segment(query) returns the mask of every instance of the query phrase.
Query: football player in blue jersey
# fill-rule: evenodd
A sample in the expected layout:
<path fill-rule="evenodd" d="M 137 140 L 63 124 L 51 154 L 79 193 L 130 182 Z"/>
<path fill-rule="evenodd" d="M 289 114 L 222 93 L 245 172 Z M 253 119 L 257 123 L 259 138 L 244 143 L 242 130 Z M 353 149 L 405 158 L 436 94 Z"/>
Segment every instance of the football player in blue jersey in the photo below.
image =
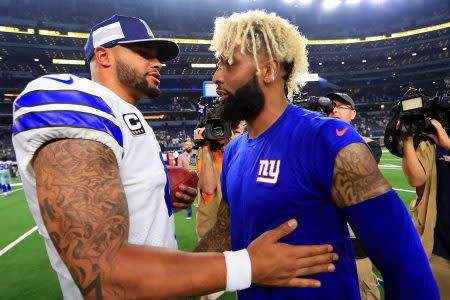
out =
<path fill-rule="evenodd" d="M 204 250 L 218 250 L 231 238 L 231 248 L 237 250 L 246 247 L 260 234 L 292 218 L 297 219 L 300 225 L 293 233 L 281 240 L 288 244 L 302 245 L 331 243 L 339 255 L 334 273 L 319 274 L 313 277 L 321 280 L 322 286 L 318 289 L 280 288 L 254 286 L 237 292 L 239 300 L 254 299 L 340 299 L 345 300 L 360 299 L 354 254 L 347 227 L 348 221 L 365 251 L 380 271 L 385 281 L 385 299 L 438 299 L 439 295 L 427 258 L 407 210 L 399 197 L 382 175 L 366 143 L 352 127 L 343 121 L 329 118 L 290 104 L 288 98 L 297 87 L 297 77 L 307 72 L 306 40 L 292 24 L 272 13 L 261 11 L 250 11 L 216 19 L 211 47 L 218 61 L 218 67 L 213 77 L 220 98 L 224 103 L 224 117 L 230 121 L 247 120 L 248 131 L 228 144 L 224 154 L 221 178 L 223 197 L 216 226 L 204 236 L 199 247 Z"/>
<path fill-rule="evenodd" d="M 155 135 L 136 106 L 141 98 L 159 96 L 161 63 L 175 58 L 180 51 L 173 41 L 155 38 L 147 24 L 141 19 L 116 15 L 92 27 L 85 49 L 85 57 L 90 66 L 93 81 L 68 74 L 46 75 L 31 82 L 14 102 L 13 141 L 29 207 L 45 243 L 50 262 L 57 274 L 65 299 L 170 299 L 209 293 L 225 289 L 232 291 L 247 288 L 252 283 L 270 286 L 319 287 L 320 281 L 299 277 L 331 270 L 336 256 L 330 245 L 306 246 L 287 245 L 277 241 L 296 228 L 298 222 L 291 220 L 266 233 L 247 246 L 235 252 L 191 254 L 176 250 L 174 219 L 170 198 L 167 172 Z M 186 207 L 190 205 L 196 194 L 195 189 L 186 187 L 176 196 L 181 200 L 173 206 Z"/>

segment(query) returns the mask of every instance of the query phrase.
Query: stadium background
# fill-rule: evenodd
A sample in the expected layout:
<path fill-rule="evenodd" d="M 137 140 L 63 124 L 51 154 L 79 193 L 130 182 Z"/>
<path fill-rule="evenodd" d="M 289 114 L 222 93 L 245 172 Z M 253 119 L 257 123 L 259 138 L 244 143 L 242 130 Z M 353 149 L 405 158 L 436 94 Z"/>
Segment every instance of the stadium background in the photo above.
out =
<path fill-rule="evenodd" d="M 310 73 L 317 74 L 317 81 L 309 82 L 304 89 L 311 95 L 323 95 L 334 89 L 349 93 L 355 101 L 358 115 L 354 125 L 362 135 L 378 138 L 382 137 L 391 109 L 408 87 L 422 88 L 430 96 L 444 89 L 443 79 L 450 74 L 450 61 L 448 50 L 450 31 L 450 2 L 445 0 L 293 0 L 190 0 L 143 1 L 137 0 L 70 0 L 66 1 L 34 0 L 0 0 L 0 159 L 14 159 L 11 141 L 12 102 L 29 81 L 44 74 L 69 73 L 89 78 L 88 66 L 83 61 L 83 48 L 90 26 L 116 13 L 137 16 L 147 21 L 157 37 L 174 38 L 180 44 L 181 54 L 176 60 L 167 63 L 161 71 L 163 95 L 157 99 L 141 101 L 139 107 L 154 130 L 159 141 L 166 151 L 180 150 L 184 139 L 191 137 L 196 124 L 196 104 L 202 93 L 203 82 L 210 80 L 215 69 L 215 59 L 208 49 L 215 17 L 249 9 L 262 8 L 273 11 L 295 23 L 310 41 L 309 50 Z M 0 198 L 0 299 L 61 299 L 56 274 L 51 271 L 42 241 L 29 214 L 20 181 L 15 179 L 14 193 L 6 198 Z M 414 198 L 414 191 L 406 182 L 401 170 L 401 160 L 385 151 L 379 167 L 407 205 Z M 186 220 L 183 212 L 176 215 L 178 241 L 181 249 L 191 250 L 195 244 L 194 219 Z"/>

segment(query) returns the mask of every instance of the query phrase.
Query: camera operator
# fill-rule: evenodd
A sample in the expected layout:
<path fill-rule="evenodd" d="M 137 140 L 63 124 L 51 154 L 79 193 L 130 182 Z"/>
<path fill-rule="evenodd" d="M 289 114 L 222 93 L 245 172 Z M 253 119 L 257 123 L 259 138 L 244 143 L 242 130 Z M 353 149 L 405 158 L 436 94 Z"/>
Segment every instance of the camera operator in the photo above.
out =
<path fill-rule="evenodd" d="M 436 143 L 432 145 L 431 141 L 421 141 L 416 149 L 415 149 L 412 135 L 403 134 L 399 135 L 403 143 L 403 156 L 402 167 L 409 184 L 416 187 L 417 198 L 410 204 L 413 212 L 413 220 L 429 260 L 433 274 L 437 282 L 440 291 L 441 299 L 450 299 L 450 250 L 450 149 L 450 138 L 439 121 L 432 119 L 428 119 L 436 130 L 437 134 L 426 134 Z"/>
<path fill-rule="evenodd" d="M 349 230 L 355 252 L 356 262 L 361 298 L 363 300 L 376 300 L 380 299 L 380 293 L 378 287 L 378 282 L 376 277 L 372 270 L 372 263 L 364 251 L 359 244 L 351 228 L 349 226 Z M 355 104 L 352 98 L 346 94 L 342 93 L 331 93 L 325 96 L 333 101 L 334 105 L 334 110 L 327 116 L 345 121 L 350 124 L 356 118 L 356 113 Z M 378 165 L 382 154 L 380 145 L 375 141 L 366 137 L 362 137 L 369 146 Z"/>
<path fill-rule="evenodd" d="M 218 208 L 222 197 L 220 181 L 220 174 L 222 167 L 222 158 L 223 152 L 227 143 L 244 132 L 246 125 L 244 120 L 232 127 L 232 133 L 231 138 L 224 139 L 217 141 L 208 141 L 207 139 L 199 149 L 197 166 L 199 178 L 199 206 L 197 211 L 196 226 L 196 230 L 199 237 L 201 239 L 205 233 L 209 231 L 216 221 Z M 204 140 L 205 127 L 194 129 L 194 140 Z"/>

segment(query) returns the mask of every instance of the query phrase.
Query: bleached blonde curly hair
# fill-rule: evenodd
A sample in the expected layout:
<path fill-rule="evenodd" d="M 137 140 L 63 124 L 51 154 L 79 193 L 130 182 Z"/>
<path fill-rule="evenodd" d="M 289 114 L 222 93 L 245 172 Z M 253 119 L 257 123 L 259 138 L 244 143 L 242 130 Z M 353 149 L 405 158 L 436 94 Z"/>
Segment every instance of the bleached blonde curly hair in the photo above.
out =
<path fill-rule="evenodd" d="M 307 39 L 299 32 L 298 28 L 274 13 L 269 13 L 263 10 L 254 10 L 240 13 L 234 13 L 228 17 L 220 17 L 215 19 L 215 29 L 210 49 L 211 51 L 215 52 L 215 57 L 225 61 L 229 64 L 233 64 L 233 54 L 236 47 L 240 47 L 241 54 L 247 52 L 253 55 L 257 69 L 257 75 L 260 71 L 258 61 L 258 54 L 266 54 L 270 60 L 277 59 L 283 67 L 286 73 L 283 78 L 286 82 L 288 93 L 288 98 L 291 99 L 293 93 L 299 91 L 303 83 L 297 81 L 299 75 L 308 73 L 307 48 L 306 50 Z M 274 78 L 274 68 L 271 68 L 272 78 Z"/>

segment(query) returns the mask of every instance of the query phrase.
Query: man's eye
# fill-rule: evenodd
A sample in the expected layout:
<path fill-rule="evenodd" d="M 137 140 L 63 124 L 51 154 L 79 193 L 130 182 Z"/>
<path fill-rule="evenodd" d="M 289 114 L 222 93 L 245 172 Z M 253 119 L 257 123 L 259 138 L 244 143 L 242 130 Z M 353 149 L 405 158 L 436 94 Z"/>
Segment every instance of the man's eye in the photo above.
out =
<path fill-rule="evenodd" d="M 140 56 L 146 59 L 148 59 L 152 57 L 152 54 L 147 51 L 143 49 L 134 49 L 134 52 L 138 54 Z"/>
<path fill-rule="evenodd" d="M 143 51 L 137 53 L 139 54 L 139 55 L 146 59 L 150 58 L 151 56 L 150 54 Z"/>

